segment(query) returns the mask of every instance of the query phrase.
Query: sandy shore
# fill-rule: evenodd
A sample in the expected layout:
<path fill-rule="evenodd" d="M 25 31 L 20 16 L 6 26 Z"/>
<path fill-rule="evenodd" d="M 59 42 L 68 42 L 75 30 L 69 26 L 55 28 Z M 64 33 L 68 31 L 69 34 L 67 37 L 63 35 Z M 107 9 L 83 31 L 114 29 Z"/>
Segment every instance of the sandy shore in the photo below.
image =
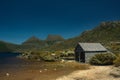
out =
<path fill-rule="evenodd" d="M 6 70 L 8 69 L 4 70 L 1 70 L 0 73 L 0 80 L 54 80 L 59 77 L 65 75 L 67 75 L 73 71 L 75 70 L 70 70 L 66 69 L 62 68 L 64 69 L 59 69 L 55 68 L 49 69 L 43 68 L 45 69 L 40 69 L 36 68 L 38 69 L 26 69 L 12 70 Z"/>
<path fill-rule="evenodd" d="M 58 62 L 54 63 L 55 62 L 51 63 L 52 62 L 48 63 L 37 63 L 36 65 L 36 63 L 25 65 L 27 64 L 23 65 L 11 65 L 13 66 L 9 65 L 11 66 L 4 65 L 7 67 L 0 68 L 0 80 L 55 80 L 59 77 L 67 75 L 73 72 L 74 71 L 83 69 L 87 69 L 88 65 L 84 64 L 82 64 L 74 62 L 69 62 L 71 63 L 67 62 L 63 63 Z"/>
<path fill-rule="evenodd" d="M 82 67 L 85 67 L 85 64 L 81 64 L 78 66 L 79 63 L 75 63 L 73 68 L 72 66 L 71 68 L 71 64 L 73 65 L 73 63 L 69 63 L 68 62 L 66 67 L 64 63 L 64 68 L 63 66 L 61 67 L 62 64 L 58 63 L 49 63 L 43 64 L 45 63 L 41 64 L 43 63 L 39 64 L 37 64 L 25 66 L 19 66 L 19 69 L 18 66 L 13 68 L 14 67 L 10 68 L 11 67 L 7 68 L 7 67 L 4 69 L 0 69 L 0 80 L 120 80 L 120 78 L 116 78 L 110 75 L 111 69 L 112 71 L 113 66 L 90 66 L 89 69 L 85 68 Z M 78 67 L 80 66 L 81 67 L 80 70 Z M 59 64 L 59 66 L 55 66 L 57 65 Z M 87 64 L 86 66 L 88 66 Z M 76 69 L 77 67 L 78 69 Z"/>
<path fill-rule="evenodd" d="M 112 66 L 91 66 L 91 69 L 87 70 L 81 70 L 83 71 L 79 70 L 74 72 L 66 76 L 61 77 L 55 80 L 120 80 L 120 78 L 116 78 L 112 76 L 111 77 L 109 73 L 111 72 L 112 68 Z"/>

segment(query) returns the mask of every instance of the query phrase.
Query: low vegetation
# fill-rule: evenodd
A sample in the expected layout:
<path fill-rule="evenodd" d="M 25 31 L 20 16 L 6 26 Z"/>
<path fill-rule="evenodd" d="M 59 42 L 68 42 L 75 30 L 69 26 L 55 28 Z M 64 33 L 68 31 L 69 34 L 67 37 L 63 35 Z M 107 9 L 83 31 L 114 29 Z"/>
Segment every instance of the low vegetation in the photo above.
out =
<path fill-rule="evenodd" d="M 114 60 L 114 64 L 117 68 L 118 67 L 120 66 L 120 54 L 118 56 L 117 54 L 117 58 Z"/>
<path fill-rule="evenodd" d="M 67 60 L 65 59 L 69 60 L 67 59 L 72 60 L 74 59 L 74 52 L 72 50 L 60 51 L 40 51 L 34 50 L 32 51 L 28 51 L 22 52 L 22 55 L 20 55 L 20 58 L 23 58 L 31 60 L 40 61 L 45 61 L 49 62 L 60 61 L 63 59 Z"/>
<path fill-rule="evenodd" d="M 113 67 L 110 73 L 110 75 L 116 78 L 120 78 L 120 54 L 119 53 L 115 55 L 118 57 L 114 60 L 114 66 L 116 67 Z"/>
<path fill-rule="evenodd" d="M 113 64 L 113 62 L 116 58 L 116 56 L 114 54 L 110 53 L 107 53 L 103 54 L 97 54 L 91 58 L 89 62 L 91 63 L 89 64 L 98 65 L 109 65 Z"/>

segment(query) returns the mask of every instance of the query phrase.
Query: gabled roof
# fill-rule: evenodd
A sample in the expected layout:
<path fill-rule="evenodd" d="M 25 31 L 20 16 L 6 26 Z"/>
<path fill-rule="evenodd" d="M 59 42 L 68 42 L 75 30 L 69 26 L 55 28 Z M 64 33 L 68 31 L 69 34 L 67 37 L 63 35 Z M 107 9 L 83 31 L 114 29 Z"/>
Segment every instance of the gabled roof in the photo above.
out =
<path fill-rule="evenodd" d="M 79 44 L 82 48 L 84 51 L 107 51 L 107 49 L 103 47 L 100 43 L 79 43 Z"/>

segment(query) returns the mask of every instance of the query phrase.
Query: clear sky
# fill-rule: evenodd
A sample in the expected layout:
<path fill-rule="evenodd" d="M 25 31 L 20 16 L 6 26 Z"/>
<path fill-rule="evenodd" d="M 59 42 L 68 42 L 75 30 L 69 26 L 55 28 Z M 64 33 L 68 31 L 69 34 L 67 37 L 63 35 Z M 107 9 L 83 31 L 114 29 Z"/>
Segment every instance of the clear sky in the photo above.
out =
<path fill-rule="evenodd" d="M 19 44 L 24 41 L 28 38 L 34 35 L 41 39 L 45 39 L 46 38 L 48 34 L 58 34 L 62 36 L 67 39 L 68 38 L 74 37 L 80 35 L 80 33 L 84 31 L 85 30 L 91 29 L 95 27 L 100 23 L 104 21 L 109 21 L 120 20 L 120 0 L 0 0 L 0 40 L 9 41 L 7 42 L 17 43 Z"/>

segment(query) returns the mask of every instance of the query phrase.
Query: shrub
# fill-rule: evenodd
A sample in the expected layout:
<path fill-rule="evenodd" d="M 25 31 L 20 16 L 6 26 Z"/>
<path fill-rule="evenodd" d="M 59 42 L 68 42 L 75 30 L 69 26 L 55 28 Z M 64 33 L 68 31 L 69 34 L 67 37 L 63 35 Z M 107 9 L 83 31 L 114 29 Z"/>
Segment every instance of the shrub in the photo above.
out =
<path fill-rule="evenodd" d="M 92 57 L 89 62 L 91 63 L 89 64 L 98 65 L 109 65 L 113 64 L 113 62 L 116 58 L 117 57 L 113 54 L 111 53 L 103 53 L 105 54 L 100 53 L 102 54 L 97 54 Z"/>
<path fill-rule="evenodd" d="M 116 67 L 120 66 L 120 56 L 119 54 L 115 60 L 114 59 L 114 64 Z"/>
<path fill-rule="evenodd" d="M 41 57 L 44 61 L 50 61 L 48 62 L 55 61 L 56 61 L 55 57 L 50 55 L 45 55 L 47 56 Z"/>

